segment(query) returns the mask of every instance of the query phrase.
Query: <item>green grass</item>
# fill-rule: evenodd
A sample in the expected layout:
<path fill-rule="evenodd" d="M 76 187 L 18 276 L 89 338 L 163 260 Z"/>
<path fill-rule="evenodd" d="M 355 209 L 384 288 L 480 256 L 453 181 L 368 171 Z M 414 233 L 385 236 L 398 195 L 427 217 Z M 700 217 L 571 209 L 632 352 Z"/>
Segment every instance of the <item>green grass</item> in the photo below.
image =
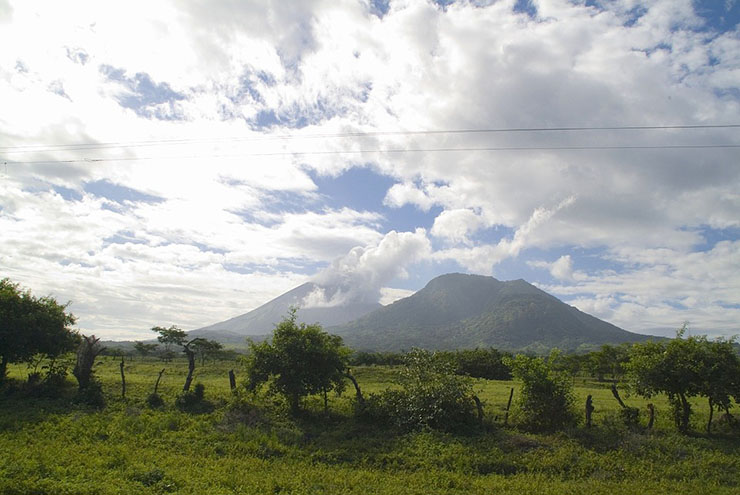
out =
<path fill-rule="evenodd" d="M 659 414 L 653 432 L 629 431 L 616 422 L 617 404 L 607 386 L 578 380 L 576 390 L 580 405 L 593 394 L 595 427 L 550 434 L 530 434 L 500 425 L 511 385 L 517 390 L 516 382 L 477 380 L 476 386 L 488 417 L 483 430 L 456 435 L 433 432 L 400 433 L 360 422 L 351 416 L 351 387 L 343 397 L 330 396 L 331 414 L 324 416 L 320 397 L 308 398 L 306 414 L 294 419 L 266 398 L 246 399 L 258 404 L 234 410 L 227 407 L 231 398 L 227 373 L 233 367 L 239 380 L 243 375 L 235 362 L 208 363 L 196 369 L 196 381 L 205 384 L 207 397 L 216 406 L 212 413 L 194 415 L 181 412 L 172 406 L 185 378 L 186 364 L 182 359 L 168 364 L 153 360 L 126 362 L 127 398 L 121 400 L 118 361 L 105 357 L 96 368 L 106 393 L 107 407 L 99 411 L 71 404 L 68 398 L 52 399 L 25 397 L 18 394 L 0 396 L 0 494 L 124 494 L 137 493 L 230 494 L 234 493 L 345 494 L 631 493 L 738 493 L 740 487 L 740 439 L 732 436 L 678 435 L 674 430 L 665 398 L 653 399 Z M 365 393 L 377 392 L 390 385 L 394 370 L 384 367 L 360 367 L 353 371 Z M 167 368 L 159 388 L 167 406 L 161 410 L 150 410 L 144 403 L 161 368 Z M 703 401 L 694 403 L 694 431 L 703 431 L 708 411 Z M 626 403 L 645 411 L 647 400 L 622 394 Z M 12 378 L 25 378 L 25 367 L 12 367 Z"/>

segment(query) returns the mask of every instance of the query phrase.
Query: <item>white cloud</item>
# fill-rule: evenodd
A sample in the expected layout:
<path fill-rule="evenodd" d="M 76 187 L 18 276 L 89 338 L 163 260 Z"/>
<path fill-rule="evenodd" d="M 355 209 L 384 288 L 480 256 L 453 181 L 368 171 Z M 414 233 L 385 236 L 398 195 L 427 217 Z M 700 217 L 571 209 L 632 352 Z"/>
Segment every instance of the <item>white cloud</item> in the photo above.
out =
<path fill-rule="evenodd" d="M 702 252 L 702 230 L 740 228 L 740 173 L 734 149 L 557 151 L 420 151 L 429 149 L 735 143 L 737 130 L 613 131 L 329 136 L 363 131 L 464 129 L 734 122 L 740 112 L 740 43 L 735 32 L 706 31 L 690 0 L 659 0 L 643 5 L 636 20 L 633 0 L 602 2 L 601 8 L 564 0 L 539 0 L 537 19 L 513 12 L 514 0 L 504 0 L 481 6 L 458 1 L 443 9 L 426 0 L 394 1 L 382 19 L 371 14 L 367 1 L 271 3 L 132 2 L 127 4 L 0 2 L 0 157 L 9 163 L 0 183 L 0 219 L 4 242 L 0 269 L 36 289 L 79 287 L 62 291 L 72 299 L 87 302 L 80 324 L 104 320 L 102 307 L 112 312 L 101 328 L 132 333 L 156 314 L 187 314 L 193 325 L 215 321 L 237 305 L 246 310 L 308 277 L 301 274 L 343 256 L 347 262 L 336 273 L 358 273 L 374 294 L 399 271 L 372 256 L 382 245 L 401 266 L 418 256 L 453 262 L 482 273 L 530 248 L 584 247 L 607 253 L 619 271 L 581 280 L 575 255 L 545 266 L 553 276 L 584 291 L 572 296 L 600 311 L 607 303 L 617 320 L 634 329 L 639 319 L 657 327 L 689 306 L 705 326 L 727 332 L 740 295 L 722 287 L 737 285 L 737 274 L 721 262 L 736 253 L 719 243 Z M 424 233 L 384 233 L 382 214 L 348 206 L 322 207 L 311 173 L 335 177 L 352 166 L 368 166 L 398 181 L 385 193 L 384 204 L 400 214 L 406 204 L 425 212 L 442 208 L 428 232 L 446 245 L 433 254 Z M 161 202 L 115 204 L 84 191 L 88 183 L 103 180 L 162 198 Z M 191 292 L 192 285 L 239 303 L 209 304 L 208 315 L 182 309 L 205 301 Z M 122 288 L 137 285 L 177 295 L 177 302 L 153 296 L 143 312 L 133 309 L 144 301 Z M 722 285 L 698 284 L 723 298 L 709 300 L 683 288 L 702 279 L 691 268 L 700 265 L 706 279 Z M 91 149 L 49 148 L 22 152 L 17 146 L 95 143 L 120 143 Z M 493 243 L 474 242 L 476 232 L 500 228 L 515 234 Z M 219 290 L 218 276 L 234 286 L 257 277 L 254 289 Z M 658 297 L 643 293 L 654 278 L 662 283 Z M 255 273 L 243 276 L 222 268 L 233 264 Z M 665 265 L 664 255 L 686 260 L 681 266 Z M 130 245 L 106 242 L 114 236 L 131 238 Z M 379 149 L 412 149 L 410 153 L 373 153 Z M 61 185 L 77 200 L 50 192 Z M 116 303 L 119 292 L 136 303 Z M 279 154 L 287 151 L 316 152 L 294 156 Z M 383 272 L 374 280 L 369 266 Z M 129 97 L 140 104 L 121 105 Z"/>
<path fill-rule="evenodd" d="M 327 300 L 323 288 L 309 296 L 311 306 L 331 306 L 349 302 L 378 302 L 382 289 L 386 283 L 398 276 L 406 276 L 405 267 L 429 256 L 431 248 L 424 229 L 418 229 L 414 232 L 389 232 L 377 244 L 364 247 L 356 247 L 350 250 L 348 254 L 332 262 L 330 266 L 314 277 L 313 281 L 321 286 L 339 289 Z M 305 301 L 308 308 L 309 301 Z"/>
<path fill-rule="evenodd" d="M 573 265 L 573 261 L 570 255 L 563 255 L 555 261 L 551 263 L 540 261 L 534 261 L 528 262 L 529 265 L 534 267 L 547 269 L 554 278 L 564 281 L 573 281 L 584 277 L 583 273 L 575 271 Z"/>

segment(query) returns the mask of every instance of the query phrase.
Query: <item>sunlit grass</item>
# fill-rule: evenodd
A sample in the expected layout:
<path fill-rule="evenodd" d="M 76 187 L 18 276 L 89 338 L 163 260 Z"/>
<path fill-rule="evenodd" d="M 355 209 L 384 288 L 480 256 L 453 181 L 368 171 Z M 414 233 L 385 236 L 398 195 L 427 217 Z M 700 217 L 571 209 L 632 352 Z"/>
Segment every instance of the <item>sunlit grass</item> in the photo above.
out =
<path fill-rule="evenodd" d="M 630 431 L 619 424 L 616 415 L 619 407 L 606 385 L 577 378 L 575 390 L 580 408 L 590 393 L 596 407 L 593 428 L 580 427 L 564 432 L 534 435 L 501 425 L 511 386 L 519 393 L 516 382 L 476 380 L 475 385 L 488 417 L 482 430 L 456 434 L 422 432 L 402 434 L 356 420 L 351 413 L 352 387 L 342 397 L 330 396 L 330 415 L 324 415 L 321 397 L 308 398 L 306 414 L 294 419 L 263 396 L 242 398 L 251 408 L 230 411 L 229 369 L 234 369 L 239 383 L 245 377 L 237 362 L 210 362 L 196 368 L 196 381 L 206 385 L 206 398 L 217 406 L 213 412 L 195 416 L 178 411 L 172 405 L 184 382 L 187 369 L 184 359 L 166 363 L 152 359 L 126 361 L 127 398 L 121 399 L 119 360 L 105 357 L 95 369 L 104 386 L 108 406 L 100 412 L 72 404 L 68 399 L 48 399 L 8 395 L 0 403 L 0 493 L 98 494 L 163 493 L 206 494 L 253 493 L 379 494 L 478 493 L 736 493 L 740 488 L 740 439 L 728 436 L 681 436 L 675 432 L 664 396 L 651 399 L 659 412 L 653 432 Z M 384 367 L 358 367 L 353 371 L 366 395 L 391 385 L 395 370 Z M 144 402 L 162 368 L 166 369 L 158 390 L 167 404 L 162 410 L 150 410 Z M 703 401 L 695 401 L 693 428 L 702 433 L 709 409 Z M 626 403 L 640 409 L 644 426 L 647 400 L 621 393 Z M 11 369 L 11 377 L 21 380 L 28 370 L 17 365 Z M 510 423 L 516 423 L 516 412 L 512 411 Z"/>

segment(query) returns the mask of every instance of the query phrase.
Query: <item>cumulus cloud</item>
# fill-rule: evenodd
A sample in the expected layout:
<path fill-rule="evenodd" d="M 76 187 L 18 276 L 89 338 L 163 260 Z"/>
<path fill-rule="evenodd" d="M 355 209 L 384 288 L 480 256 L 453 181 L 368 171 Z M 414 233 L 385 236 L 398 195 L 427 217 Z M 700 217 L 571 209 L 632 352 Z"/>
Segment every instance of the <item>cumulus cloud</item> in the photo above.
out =
<path fill-rule="evenodd" d="M 576 198 L 569 197 L 552 208 L 539 207 L 535 209 L 528 220 L 517 228 L 511 238 L 503 238 L 496 244 L 488 244 L 471 247 L 458 247 L 439 250 L 433 253 L 433 258 L 439 261 L 449 259 L 454 260 L 473 272 L 488 274 L 492 273 L 493 267 L 508 258 L 516 257 L 524 248 L 537 246 L 536 236 L 537 230 L 547 223 L 556 213 L 574 203 Z"/>
<path fill-rule="evenodd" d="M 71 281 L 80 289 L 68 298 L 96 302 L 82 312 L 81 324 L 101 317 L 94 307 L 114 308 L 122 286 L 138 285 L 178 296 L 137 300 L 150 318 L 203 302 L 190 291 L 194 284 L 246 310 L 309 276 L 330 261 L 341 258 L 322 275 L 344 287 L 367 284 L 367 299 L 402 271 L 373 257 L 382 245 L 400 267 L 425 257 L 483 273 L 529 249 L 588 248 L 615 272 L 614 284 L 598 284 L 591 271 L 581 280 L 575 253 L 541 266 L 562 282 L 558 290 L 634 329 L 639 318 L 655 323 L 692 310 L 708 325 L 727 331 L 738 294 L 707 302 L 688 289 L 699 277 L 686 275 L 691 264 L 667 268 L 658 252 L 703 263 L 707 279 L 737 286 L 717 261 L 734 254 L 716 241 L 740 227 L 740 175 L 734 149 L 618 149 L 627 146 L 736 143 L 736 129 L 459 133 L 415 132 L 440 130 L 732 123 L 740 113 L 738 32 L 709 27 L 692 0 L 657 0 L 636 9 L 634 0 L 608 2 L 536 1 L 536 15 L 513 11 L 516 1 L 438 3 L 422 0 L 392 2 L 383 14 L 364 1 L 329 2 L 318 0 L 288 6 L 285 2 L 176 2 L 66 5 L 0 1 L 0 153 L 7 164 L 0 187 L 0 223 L 3 228 L 2 271 L 41 291 Z M 368 167 L 394 181 L 375 208 L 321 204 L 315 175 L 334 177 L 355 166 Z M 444 248 L 432 254 L 424 232 L 387 233 L 387 216 L 408 209 L 440 213 L 423 225 Z M 626 300 L 616 292 L 641 294 L 651 277 L 686 297 L 667 303 L 665 298 Z M 159 200 L 125 200 L 91 193 L 89 185 L 104 181 Z M 131 333 L 142 326 L 132 307 L 116 313 L 119 327 Z M 212 323 L 216 310 L 204 316 L 191 311 L 184 326 Z M 349 293 L 316 293 L 315 304 L 334 304 Z M 485 230 L 513 233 L 491 242 L 478 241 Z M 553 150 L 584 145 L 610 147 L 603 150 Z M 230 280 L 230 290 L 218 288 L 223 278 Z M 101 290 L 101 279 L 117 289 Z M 707 251 L 717 258 L 704 264 Z M 234 315 L 221 307 L 220 318 Z"/>
<path fill-rule="evenodd" d="M 350 303 L 378 303 L 383 286 L 397 276 L 406 276 L 405 268 L 412 263 L 422 260 L 430 254 L 431 248 L 424 229 L 417 229 L 413 232 L 398 232 L 392 231 L 385 235 L 381 241 L 375 245 L 354 248 L 346 255 L 333 261 L 331 265 L 312 279 L 319 287 L 308 296 L 304 302 L 304 307 L 318 307 L 335 306 Z"/>

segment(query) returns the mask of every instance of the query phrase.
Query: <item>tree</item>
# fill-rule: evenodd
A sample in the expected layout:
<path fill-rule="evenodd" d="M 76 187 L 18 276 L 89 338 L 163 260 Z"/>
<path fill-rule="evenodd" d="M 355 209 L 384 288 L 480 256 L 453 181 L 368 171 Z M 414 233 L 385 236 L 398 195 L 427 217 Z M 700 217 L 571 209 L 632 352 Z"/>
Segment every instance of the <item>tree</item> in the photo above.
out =
<path fill-rule="evenodd" d="M 592 376 L 596 376 L 599 381 L 604 381 L 607 374 L 611 376 L 612 380 L 616 382 L 621 378 L 624 373 L 624 365 L 629 361 L 629 349 L 628 345 L 613 346 L 605 344 L 601 346 L 600 350 L 589 353 L 588 358 L 588 366 Z"/>
<path fill-rule="evenodd" d="M 518 400 L 520 408 L 524 416 L 523 421 L 524 426 L 533 430 L 555 430 L 575 423 L 576 417 L 574 410 L 574 398 L 571 381 L 565 373 L 554 371 L 543 358 L 530 357 L 523 355 L 518 355 L 507 363 L 511 367 L 513 375 L 522 382 L 522 388 Z M 555 355 L 550 360 L 555 361 Z"/>
<path fill-rule="evenodd" d="M 708 399 L 710 411 L 707 427 L 707 433 L 711 433 L 711 426 L 715 407 L 724 411 L 730 417 L 731 397 L 735 397 L 735 401 L 740 401 L 740 359 L 733 346 L 734 340 L 719 339 L 711 342 L 704 337 L 700 341 L 701 345 L 705 347 L 706 356 L 702 368 L 699 374 L 702 378 L 699 386 L 701 394 Z"/>
<path fill-rule="evenodd" d="M 680 431 L 685 433 L 689 430 L 691 410 L 690 397 L 703 396 L 709 400 L 710 418 L 706 429 L 710 432 L 712 415 L 715 405 L 729 412 L 731 395 L 738 399 L 740 382 L 740 362 L 732 346 L 732 341 L 708 341 L 705 336 L 691 336 L 683 338 L 686 331 L 686 324 L 677 333 L 676 338 L 665 344 L 652 342 L 634 345 L 629 362 L 626 366 L 630 383 L 637 393 L 646 397 L 650 397 L 658 393 L 666 393 L 673 410 L 675 424 Z"/>
<path fill-rule="evenodd" d="M 145 357 L 153 353 L 157 349 L 158 345 L 154 343 L 145 343 L 140 341 L 136 341 L 134 345 L 134 350 L 138 353 L 143 357 Z"/>
<path fill-rule="evenodd" d="M 385 420 L 389 420 L 398 427 L 405 430 L 429 428 L 449 431 L 474 424 L 476 407 L 478 411 L 478 421 L 482 420 L 482 407 L 479 400 L 475 395 L 470 377 L 455 374 L 456 364 L 449 359 L 449 355 L 442 353 L 432 353 L 424 350 L 414 349 L 405 356 L 405 364 L 401 369 L 396 381 L 400 388 L 386 390 L 378 394 L 371 394 L 369 398 L 369 413 Z"/>
<path fill-rule="evenodd" d="M 151 330 L 159 334 L 157 340 L 165 346 L 164 355 L 168 358 L 172 356 L 172 345 L 184 346 L 187 336 L 186 332 L 174 325 L 173 325 L 168 328 L 157 326 L 153 327 Z"/>
<path fill-rule="evenodd" d="M 285 396 L 293 412 L 299 411 L 301 398 L 309 394 L 326 393 L 331 390 L 342 391 L 345 385 L 344 379 L 351 350 L 343 346 L 341 337 L 328 334 L 318 324 L 310 325 L 296 323 L 296 309 L 292 307 L 288 314 L 274 329 L 271 342 L 266 341 L 259 343 L 250 342 L 249 347 L 250 352 L 246 359 L 247 369 L 247 387 L 252 391 L 269 380 L 271 390 Z"/>
<path fill-rule="evenodd" d="M 77 321 L 73 314 L 65 312 L 69 303 L 62 305 L 50 296 L 38 298 L 32 295 L 30 291 L 21 289 L 19 285 L 6 278 L 0 280 L 0 383 L 4 380 L 8 364 L 27 361 L 37 354 L 43 354 L 52 358 L 73 350 L 80 337 L 68 327 Z"/>
<path fill-rule="evenodd" d="M 213 357 L 218 355 L 219 351 L 223 348 L 222 344 L 216 341 L 202 338 L 198 338 L 191 342 L 190 347 L 201 360 L 201 365 L 205 365 L 205 361 L 207 357 Z"/>
<path fill-rule="evenodd" d="M 77 357 L 76 364 L 73 370 L 73 374 L 78 381 L 79 388 L 81 391 L 89 388 L 94 380 L 93 366 L 96 358 L 105 348 L 99 344 L 99 339 L 93 335 L 91 336 L 82 336 L 77 352 Z"/>

